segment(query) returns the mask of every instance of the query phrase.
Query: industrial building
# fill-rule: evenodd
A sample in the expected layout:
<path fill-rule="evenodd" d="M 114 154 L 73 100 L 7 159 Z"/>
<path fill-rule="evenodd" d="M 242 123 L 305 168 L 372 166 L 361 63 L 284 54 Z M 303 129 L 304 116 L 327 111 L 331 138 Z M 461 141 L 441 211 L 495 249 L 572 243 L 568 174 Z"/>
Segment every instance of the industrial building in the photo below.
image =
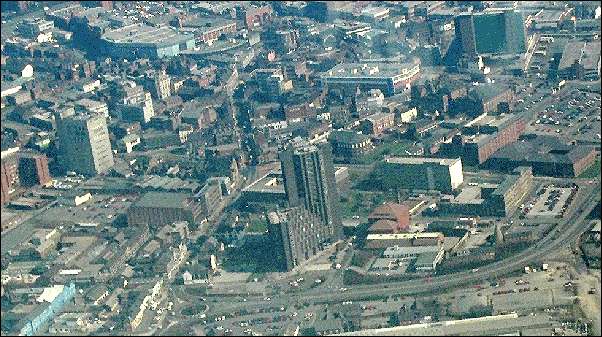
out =
<path fill-rule="evenodd" d="M 279 264 L 286 270 L 289 271 L 298 266 L 318 253 L 327 245 L 329 236 L 328 228 L 323 225 L 319 217 L 302 207 L 293 207 L 282 211 L 268 213 L 268 231 L 276 251 L 275 257 L 279 260 Z"/>
<path fill-rule="evenodd" d="M 512 214 L 531 191 L 533 184 L 533 177 L 531 167 L 518 167 L 499 184 L 483 183 L 476 186 L 470 186 L 465 188 L 456 196 L 444 197 L 438 205 L 439 211 L 443 214 L 472 215 L 487 216 L 497 216 L 504 217 Z"/>
<path fill-rule="evenodd" d="M 486 163 L 487 169 L 509 172 L 520 166 L 531 166 L 534 175 L 561 177 L 577 177 L 586 169 L 595 162 L 597 152 L 593 146 L 569 145 L 562 142 L 559 138 L 546 136 L 539 136 L 534 139 L 529 139 L 519 142 L 514 143 L 504 147 L 493 154 Z"/>
<path fill-rule="evenodd" d="M 458 158 L 454 159 L 428 158 L 406 157 L 408 158 L 396 157 L 388 158 L 377 168 L 377 174 L 382 180 L 383 184 L 389 188 L 394 188 L 420 190 L 435 190 L 443 192 L 450 192 L 456 189 L 463 183 L 462 160 Z"/>
<path fill-rule="evenodd" d="M 321 74 L 321 82 L 323 86 L 328 86 L 329 89 L 340 89 L 344 92 L 351 93 L 355 93 L 358 88 L 363 91 L 367 91 L 371 89 L 380 89 L 386 96 L 390 96 L 400 92 L 408 88 L 411 83 L 419 77 L 420 71 L 420 61 L 416 58 L 412 63 L 394 64 L 381 63 L 375 64 L 366 64 L 346 63 L 337 65 L 328 71 Z"/>
<path fill-rule="evenodd" d="M 180 221 L 188 221 L 189 224 L 197 223 L 203 218 L 203 209 L 200 203 L 195 200 L 190 194 L 186 193 L 160 192 L 147 192 L 138 199 L 127 211 L 127 221 L 129 225 L 142 224 L 147 224 L 153 227 L 157 227 Z"/>
<path fill-rule="evenodd" d="M 451 157 L 461 156 L 464 165 L 478 165 L 482 164 L 497 151 L 507 145 L 516 142 L 518 138 L 524 131 L 526 127 L 526 123 L 522 118 L 510 115 L 501 115 L 492 120 L 485 113 L 463 127 L 465 128 L 463 134 L 454 136 L 450 142 L 441 143 L 441 152 L 444 156 Z M 470 130 L 476 130 L 478 133 L 474 133 Z"/>

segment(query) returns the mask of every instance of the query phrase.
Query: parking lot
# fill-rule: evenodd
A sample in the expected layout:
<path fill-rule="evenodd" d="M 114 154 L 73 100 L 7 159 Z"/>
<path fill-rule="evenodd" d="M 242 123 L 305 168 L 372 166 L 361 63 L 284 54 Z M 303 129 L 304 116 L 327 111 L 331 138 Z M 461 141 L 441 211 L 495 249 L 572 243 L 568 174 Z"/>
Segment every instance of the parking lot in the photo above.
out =
<path fill-rule="evenodd" d="M 543 194 L 540 195 L 527 215 L 528 218 L 539 217 L 543 216 L 552 217 L 562 216 L 567 207 L 567 202 L 572 194 L 573 189 L 569 188 L 561 188 L 551 186 L 547 188 L 544 187 Z"/>
<path fill-rule="evenodd" d="M 552 102 L 541 111 L 534 111 L 536 117 L 528 127 L 527 131 L 533 133 L 543 135 L 557 135 L 566 137 L 584 143 L 600 143 L 600 122 L 601 118 L 600 109 L 600 94 L 583 91 L 572 87 L 564 91 L 553 96 Z M 536 102 L 542 99 L 538 96 Z"/>

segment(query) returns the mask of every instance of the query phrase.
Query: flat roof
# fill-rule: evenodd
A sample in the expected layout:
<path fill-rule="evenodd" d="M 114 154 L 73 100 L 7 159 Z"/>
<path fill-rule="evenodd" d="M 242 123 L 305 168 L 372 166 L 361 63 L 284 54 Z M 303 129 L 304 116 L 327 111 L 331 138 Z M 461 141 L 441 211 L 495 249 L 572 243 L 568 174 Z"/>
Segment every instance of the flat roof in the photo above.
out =
<path fill-rule="evenodd" d="M 427 163 L 431 163 L 441 165 L 450 166 L 456 163 L 462 159 L 458 158 L 453 159 L 445 158 L 438 158 L 416 157 L 394 157 L 385 159 L 385 162 L 395 164 L 403 164 L 418 165 Z"/>
<path fill-rule="evenodd" d="M 439 232 L 425 232 L 421 233 L 407 233 L 385 234 L 371 234 L 367 235 L 366 240 L 408 240 L 413 238 L 418 239 L 434 238 L 438 238 L 443 236 L 443 234 Z"/>
<path fill-rule="evenodd" d="M 190 194 L 186 193 L 164 192 L 147 192 L 133 205 L 136 207 L 147 207 L 170 208 L 184 208 L 186 199 L 190 197 Z"/>
<path fill-rule="evenodd" d="M 371 63 L 343 63 L 335 66 L 328 71 L 322 73 L 321 78 L 363 78 L 370 77 L 374 78 L 391 77 L 401 75 L 418 65 L 417 63 L 377 63 L 379 64 Z"/>
<path fill-rule="evenodd" d="M 185 42 L 194 38 L 193 36 L 181 33 L 176 31 L 172 28 L 164 26 L 156 27 L 143 24 L 131 24 L 108 32 L 103 34 L 102 38 L 110 42 L 122 44 L 160 45 L 171 45 Z"/>
<path fill-rule="evenodd" d="M 477 335 L 480 333 L 487 334 L 499 333 L 505 331 L 513 331 L 535 326 L 552 326 L 553 322 L 548 315 L 524 316 L 521 317 L 514 313 L 512 314 L 482 317 L 431 323 L 414 324 L 389 328 L 372 329 L 343 333 L 337 335 L 344 336 L 413 336 L 436 335 L 442 336 L 447 335 Z"/>

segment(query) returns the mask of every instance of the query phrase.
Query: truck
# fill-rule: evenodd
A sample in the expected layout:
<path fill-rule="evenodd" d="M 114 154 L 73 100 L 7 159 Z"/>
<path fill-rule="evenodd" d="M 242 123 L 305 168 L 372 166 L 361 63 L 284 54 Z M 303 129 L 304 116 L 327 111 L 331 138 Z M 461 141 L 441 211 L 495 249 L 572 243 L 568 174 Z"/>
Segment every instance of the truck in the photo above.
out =
<path fill-rule="evenodd" d="M 543 271 L 547 271 L 549 267 L 550 266 L 546 263 L 543 263 L 542 265 L 542 269 Z"/>

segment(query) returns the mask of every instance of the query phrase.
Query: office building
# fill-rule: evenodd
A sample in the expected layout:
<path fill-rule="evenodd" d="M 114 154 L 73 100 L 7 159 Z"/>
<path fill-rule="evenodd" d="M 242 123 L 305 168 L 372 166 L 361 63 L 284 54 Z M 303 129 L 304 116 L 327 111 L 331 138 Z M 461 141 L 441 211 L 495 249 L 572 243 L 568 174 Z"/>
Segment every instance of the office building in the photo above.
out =
<path fill-rule="evenodd" d="M 72 171 L 89 176 L 105 173 L 114 165 L 114 160 L 110 142 L 108 130 L 105 117 L 98 115 L 73 115 L 65 118 L 57 117 L 57 133 L 59 141 L 60 162 L 64 170 Z"/>
<path fill-rule="evenodd" d="M 333 164 L 331 147 L 328 142 L 312 144 L 298 138 L 288 145 L 286 149 L 279 154 L 283 173 L 286 196 L 291 207 L 302 206 L 320 217 L 323 224 L 328 228 L 327 232 L 332 242 L 339 240 L 342 236 L 342 227 L 338 212 L 338 196 L 335 179 L 335 170 Z"/>
<path fill-rule="evenodd" d="M 409 63 L 369 63 L 348 63 L 338 64 L 328 71 L 321 74 L 320 79 L 323 86 L 328 86 L 329 89 L 339 89 L 348 94 L 355 94 L 358 88 L 362 91 L 367 91 L 371 89 L 380 89 L 385 96 L 390 96 L 409 88 L 410 84 L 420 76 L 420 63 L 419 59 L 415 59 Z"/>
<path fill-rule="evenodd" d="M 141 224 L 147 224 L 152 227 L 158 227 L 180 221 L 186 221 L 190 224 L 197 223 L 201 221 L 203 217 L 203 209 L 200 203 L 188 193 L 162 192 L 147 192 L 128 209 L 127 216 L 128 225 Z"/>
<path fill-rule="evenodd" d="M 510 10 L 506 11 L 496 11 L 474 14 L 465 14 L 456 17 L 454 21 L 457 41 L 464 55 L 472 58 L 480 54 L 516 54 L 526 52 L 526 33 L 524 23 L 522 16 L 519 12 Z"/>
<path fill-rule="evenodd" d="M 48 160 L 46 156 L 42 154 L 25 154 L 20 156 L 19 161 L 19 176 L 21 185 L 24 186 L 29 187 L 37 185 L 47 185 L 51 180 L 48 167 Z"/>
<path fill-rule="evenodd" d="M 324 249 L 328 243 L 329 239 L 328 229 L 322 224 L 320 218 L 315 214 L 310 212 L 303 207 L 293 207 L 282 211 L 272 212 L 268 213 L 268 231 L 274 247 L 276 251 L 276 259 L 281 267 L 289 271 L 298 266 Z"/>
<path fill-rule="evenodd" d="M 450 192 L 456 189 L 463 183 L 462 162 L 461 158 L 452 159 L 430 158 L 423 158 L 409 157 L 407 158 L 397 157 L 387 158 L 380 166 L 377 171 L 383 183 L 389 188 L 393 188 L 419 190 L 435 190 L 443 192 Z"/>

